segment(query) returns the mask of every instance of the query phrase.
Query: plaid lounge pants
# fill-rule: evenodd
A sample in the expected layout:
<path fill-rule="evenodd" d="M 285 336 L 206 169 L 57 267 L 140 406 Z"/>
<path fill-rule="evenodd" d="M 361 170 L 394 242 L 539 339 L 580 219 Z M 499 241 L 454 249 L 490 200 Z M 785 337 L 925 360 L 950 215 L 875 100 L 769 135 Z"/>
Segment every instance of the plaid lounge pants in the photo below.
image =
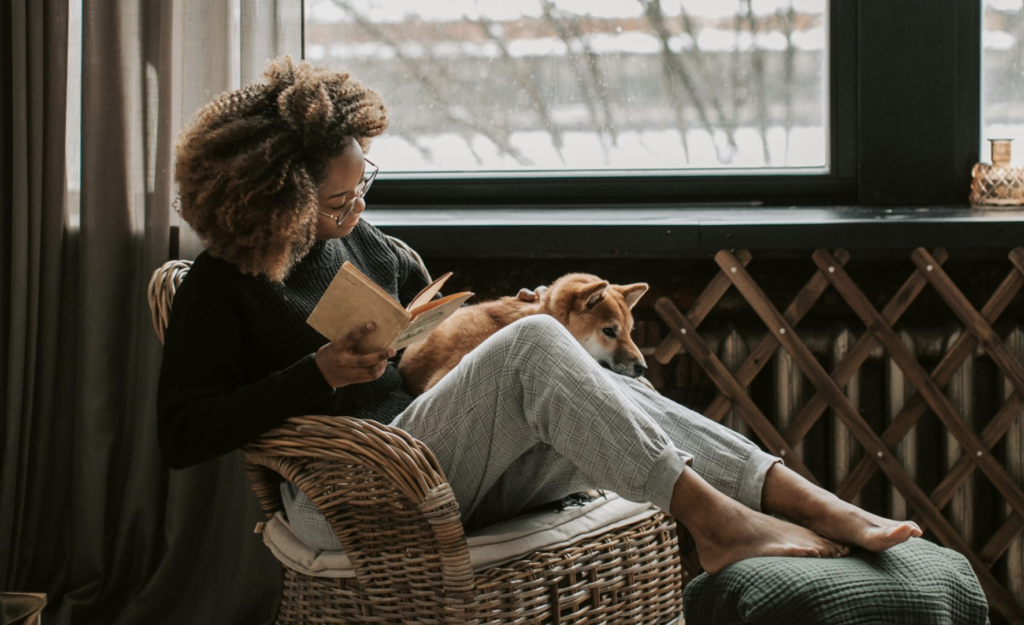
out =
<path fill-rule="evenodd" d="M 467 529 L 482 527 L 581 490 L 604 489 L 633 501 L 649 501 L 667 511 L 676 481 L 687 463 L 717 490 L 758 511 L 764 479 L 769 467 L 780 460 L 733 431 L 658 394 L 642 383 L 603 369 L 557 321 L 546 315 L 529 316 L 496 333 L 472 352 L 436 386 L 418 398 L 391 423 L 425 443 L 436 456 L 456 496 Z M 310 546 L 325 550 L 342 549 L 325 519 L 302 493 L 289 484 L 283 487 L 286 511 L 295 534 Z"/>

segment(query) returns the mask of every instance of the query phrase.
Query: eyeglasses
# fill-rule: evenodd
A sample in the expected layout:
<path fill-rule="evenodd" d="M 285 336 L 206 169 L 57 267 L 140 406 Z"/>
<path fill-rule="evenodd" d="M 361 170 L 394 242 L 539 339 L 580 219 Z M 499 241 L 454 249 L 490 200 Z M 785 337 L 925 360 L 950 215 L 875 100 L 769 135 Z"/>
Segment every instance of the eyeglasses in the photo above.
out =
<path fill-rule="evenodd" d="M 355 196 L 352 200 L 343 206 L 337 216 L 320 211 L 319 214 L 329 217 L 335 221 L 337 226 L 341 227 L 343 223 L 352 213 L 356 207 L 357 201 L 365 197 L 377 175 L 379 168 L 368 159 L 365 159 L 365 168 L 361 182 L 354 190 Z"/>

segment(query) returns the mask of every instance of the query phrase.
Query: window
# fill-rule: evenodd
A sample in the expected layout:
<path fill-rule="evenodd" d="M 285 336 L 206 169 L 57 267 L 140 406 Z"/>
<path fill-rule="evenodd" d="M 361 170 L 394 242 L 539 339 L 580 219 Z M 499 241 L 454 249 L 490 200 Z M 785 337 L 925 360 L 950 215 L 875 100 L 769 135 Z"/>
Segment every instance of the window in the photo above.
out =
<path fill-rule="evenodd" d="M 1020 0 L 862 2 L 794 0 L 535 0 L 505 4 L 494 0 L 450 0 L 417 3 L 407 0 L 305 0 L 305 56 L 314 62 L 337 63 L 384 91 L 394 110 L 394 168 L 382 142 L 375 146 L 383 171 L 373 199 L 375 207 L 472 206 L 625 206 L 794 205 L 965 206 L 982 131 L 982 16 L 987 2 L 1008 22 L 1019 21 Z M 469 76 L 484 89 L 455 96 L 452 89 L 428 97 L 406 95 L 426 81 Z M 495 102 L 505 107 L 482 120 L 495 139 L 475 135 L 470 112 Z M 688 68 L 666 87 L 668 50 Z M 402 121 L 404 104 L 427 110 L 427 117 Z M 578 161 L 563 155 L 579 144 L 590 146 Z M 629 98 L 642 91 L 644 106 L 657 102 L 656 112 L 642 109 Z M 986 35 L 986 52 L 1003 44 Z M 656 132 L 664 139 L 660 147 L 647 138 Z M 502 154 L 501 141 L 521 155 Z M 416 56 L 404 63 L 396 56 L 402 51 Z M 792 75 L 786 76 L 787 55 L 792 56 Z M 385 75 L 402 67 L 395 82 Z M 667 25 L 663 36 L 651 20 Z M 545 119 L 533 103 L 544 102 Z M 448 127 L 430 122 L 447 117 Z M 539 85 L 534 94 L 520 85 Z M 404 149 L 407 164 L 396 165 Z M 600 73 L 587 65 L 596 59 Z M 689 89 L 680 76 L 694 80 Z"/>
<path fill-rule="evenodd" d="M 1024 159 L 1024 64 L 1024 0 L 984 0 L 982 44 L 982 127 L 981 136 L 983 144 L 980 151 L 983 159 L 987 161 L 990 153 L 986 140 L 1007 138 L 1014 139 L 1014 162 L 1019 165 Z"/>
<path fill-rule="evenodd" d="M 393 115 L 388 133 L 374 143 L 374 153 L 390 175 L 456 174 L 463 177 L 527 172 L 546 175 L 669 174 L 714 170 L 770 174 L 827 172 L 830 164 L 828 11 L 826 0 L 540 0 L 515 2 L 499 0 L 306 0 L 305 58 L 349 71 L 384 94 Z"/>

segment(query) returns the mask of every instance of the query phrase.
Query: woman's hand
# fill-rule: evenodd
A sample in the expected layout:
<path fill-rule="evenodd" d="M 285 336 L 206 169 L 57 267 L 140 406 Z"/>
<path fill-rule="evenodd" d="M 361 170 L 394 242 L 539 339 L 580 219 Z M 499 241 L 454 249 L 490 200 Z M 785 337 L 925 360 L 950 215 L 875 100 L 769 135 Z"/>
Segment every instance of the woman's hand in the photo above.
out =
<path fill-rule="evenodd" d="M 542 296 L 544 292 L 548 287 L 546 286 L 538 286 L 536 289 L 532 290 L 525 288 L 520 289 L 516 296 L 518 300 L 528 302 L 538 301 Z"/>
<path fill-rule="evenodd" d="M 395 355 L 395 350 L 391 349 L 365 354 L 359 354 L 354 351 L 355 345 L 365 336 L 375 329 L 375 324 L 371 322 L 362 327 L 352 331 L 348 336 L 325 345 L 316 351 L 315 360 L 326 381 L 334 388 L 373 381 L 380 377 L 386 369 L 387 359 Z"/>

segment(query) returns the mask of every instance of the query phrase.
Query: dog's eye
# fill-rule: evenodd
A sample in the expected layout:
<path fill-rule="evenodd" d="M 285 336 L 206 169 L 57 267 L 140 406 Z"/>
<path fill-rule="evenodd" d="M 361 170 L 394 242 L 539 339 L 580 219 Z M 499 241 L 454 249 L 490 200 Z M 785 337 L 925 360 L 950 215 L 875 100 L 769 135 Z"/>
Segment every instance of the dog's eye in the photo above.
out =
<path fill-rule="evenodd" d="M 603 333 L 607 336 L 611 338 L 616 338 L 617 330 L 614 326 L 610 326 L 603 329 Z"/>

